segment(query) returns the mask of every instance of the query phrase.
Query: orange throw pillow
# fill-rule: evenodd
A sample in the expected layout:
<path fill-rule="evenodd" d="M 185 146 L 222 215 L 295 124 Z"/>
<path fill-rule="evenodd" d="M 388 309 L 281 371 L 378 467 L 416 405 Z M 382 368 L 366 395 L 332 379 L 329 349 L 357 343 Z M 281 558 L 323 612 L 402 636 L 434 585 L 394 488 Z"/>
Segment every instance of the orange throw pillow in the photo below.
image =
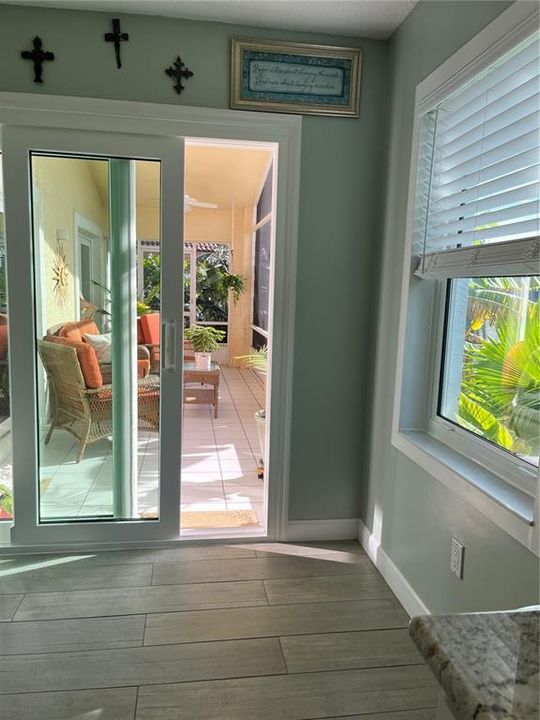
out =
<path fill-rule="evenodd" d="M 103 383 L 102 375 L 94 348 L 89 344 L 85 342 L 77 342 L 65 337 L 55 336 L 48 336 L 44 339 L 50 342 L 54 342 L 72 347 L 76 350 L 77 355 L 86 387 L 92 389 L 102 388 Z"/>
<path fill-rule="evenodd" d="M 84 333 L 95 335 L 99 334 L 99 331 L 95 322 L 91 320 L 83 320 L 79 321 L 65 323 L 59 332 L 59 336 L 77 342 L 82 342 Z"/>

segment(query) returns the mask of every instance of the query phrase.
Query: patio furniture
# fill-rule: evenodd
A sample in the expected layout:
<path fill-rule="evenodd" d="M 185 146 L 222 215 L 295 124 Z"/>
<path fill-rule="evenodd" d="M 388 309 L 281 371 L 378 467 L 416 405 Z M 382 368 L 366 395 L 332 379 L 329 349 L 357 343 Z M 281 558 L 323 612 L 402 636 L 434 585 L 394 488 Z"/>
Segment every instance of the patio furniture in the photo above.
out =
<path fill-rule="evenodd" d="M 196 367 L 195 362 L 184 362 L 184 403 L 189 404 L 206 404 L 213 405 L 214 409 L 214 417 L 218 418 L 218 405 L 219 391 L 220 369 L 218 363 L 212 362 L 210 370 L 203 370 Z"/>
<path fill-rule="evenodd" d="M 79 440 L 80 444 L 77 462 L 82 459 L 87 445 L 112 434 L 112 407 L 113 393 L 111 384 L 103 382 L 103 377 L 93 347 L 83 342 L 77 343 L 58 336 L 47 336 L 38 342 L 38 350 L 47 374 L 51 398 L 51 419 L 50 428 L 45 439 L 45 445 L 50 441 L 53 431 L 57 428 L 62 428 L 72 433 Z M 138 408 L 138 427 L 158 429 L 159 424 L 159 380 L 157 376 L 149 374 L 138 380 L 137 388 Z"/>
<path fill-rule="evenodd" d="M 48 335 L 61 337 L 73 342 L 86 342 L 84 334 L 97 335 L 101 333 L 94 321 L 90 319 L 81 319 L 83 320 L 66 322 L 58 325 L 48 330 Z M 142 344 L 138 344 L 137 351 L 138 377 L 142 378 L 149 374 L 151 367 L 151 359 L 149 350 Z M 112 365 L 109 363 L 101 363 L 100 366 L 104 381 L 111 382 L 112 374 Z"/>
<path fill-rule="evenodd" d="M 160 350 L 160 313 L 149 313 L 140 316 L 137 320 L 138 334 L 138 343 L 144 347 L 149 351 L 151 372 L 159 372 Z M 184 360 L 194 360 L 194 350 L 193 345 L 190 341 L 184 340 L 183 351 Z"/>
<path fill-rule="evenodd" d="M 137 320 L 138 328 L 138 341 L 149 351 L 151 372 L 155 372 L 159 371 L 160 355 L 160 313 L 149 313 L 141 315 Z"/>

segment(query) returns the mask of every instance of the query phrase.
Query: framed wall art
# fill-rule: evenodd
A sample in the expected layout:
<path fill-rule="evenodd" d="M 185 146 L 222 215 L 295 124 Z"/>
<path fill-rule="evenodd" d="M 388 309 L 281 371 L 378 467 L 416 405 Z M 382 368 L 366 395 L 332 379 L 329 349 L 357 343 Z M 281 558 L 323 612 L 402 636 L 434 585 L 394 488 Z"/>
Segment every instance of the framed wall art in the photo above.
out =
<path fill-rule="evenodd" d="M 358 117 L 362 55 L 362 49 L 233 38 L 231 49 L 231 105 L 232 109 L 255 110 L 306 114 Z"/>

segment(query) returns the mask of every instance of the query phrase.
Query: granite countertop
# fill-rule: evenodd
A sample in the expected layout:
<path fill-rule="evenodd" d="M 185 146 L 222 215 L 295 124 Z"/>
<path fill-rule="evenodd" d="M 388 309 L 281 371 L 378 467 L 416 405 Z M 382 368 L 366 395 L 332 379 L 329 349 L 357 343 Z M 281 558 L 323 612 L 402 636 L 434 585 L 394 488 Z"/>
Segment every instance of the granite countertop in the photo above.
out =
<path fill-rule="evenodd" d="M 540 610 L 414 617 L 410 622 L 410 634 L 445 692 L 448 704 L 458 720 L 539 720 L 539 640 Z"/>

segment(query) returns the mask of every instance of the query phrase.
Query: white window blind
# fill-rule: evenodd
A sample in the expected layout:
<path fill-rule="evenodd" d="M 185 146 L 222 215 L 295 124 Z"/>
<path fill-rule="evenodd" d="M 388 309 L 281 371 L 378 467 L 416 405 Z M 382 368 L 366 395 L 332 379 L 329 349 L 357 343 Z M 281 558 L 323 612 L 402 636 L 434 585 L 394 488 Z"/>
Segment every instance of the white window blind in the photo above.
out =
<path fill-rule="evenodd" d="M 488 275 L 507 266 L 507 272 L 529 274 L 539 272 L 540 194 L 540 33 L 535 33 L 425 115 L 422 122 L 428 129 L 420 146 L 419 173 L 417 187 L 417 222 L 415 244 L 421 255 L 415 274 L 428 277 L 443 277 Z"/>

